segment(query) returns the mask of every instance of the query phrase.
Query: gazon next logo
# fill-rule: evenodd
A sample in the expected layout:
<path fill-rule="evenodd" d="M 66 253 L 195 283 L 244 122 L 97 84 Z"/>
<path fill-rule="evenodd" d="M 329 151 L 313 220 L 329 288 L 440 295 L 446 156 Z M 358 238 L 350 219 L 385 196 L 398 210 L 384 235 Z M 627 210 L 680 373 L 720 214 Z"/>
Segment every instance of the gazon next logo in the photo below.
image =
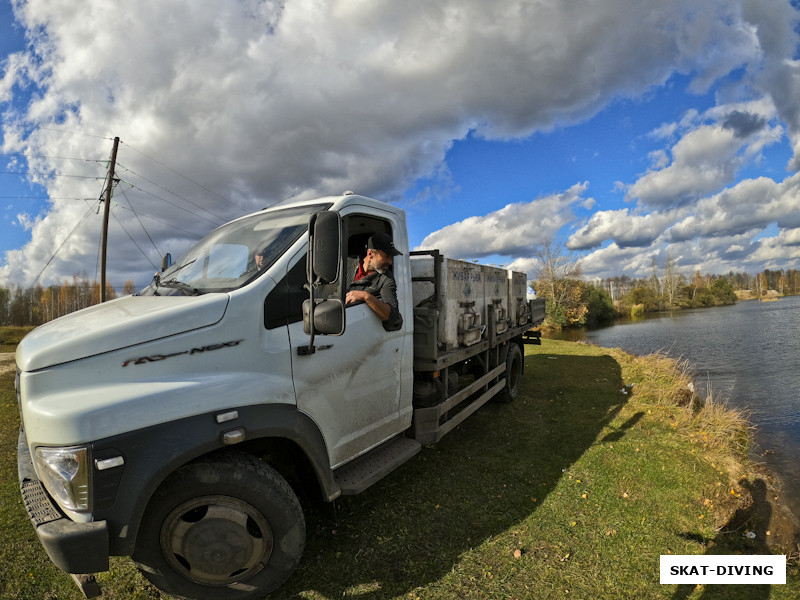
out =
<path fill-rule="evenodd" d="M 173 353 L 165 354 L 158 354 L 125 360 L 121 367 L 126 367 L 130 365 L 140 365 L 154 362 L 158 362 L 178 356 L 187 355 L 191 356 L 194 355 L 237 346 L 244 340 L 240 339 L 227 342 L 212 344 L 200 347 Z"/>

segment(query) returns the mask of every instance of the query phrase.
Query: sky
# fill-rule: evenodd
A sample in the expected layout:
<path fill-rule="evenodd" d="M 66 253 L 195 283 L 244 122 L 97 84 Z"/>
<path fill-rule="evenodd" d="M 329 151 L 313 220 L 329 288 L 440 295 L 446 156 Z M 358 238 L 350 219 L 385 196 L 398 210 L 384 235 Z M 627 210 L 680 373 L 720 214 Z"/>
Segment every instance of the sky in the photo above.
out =
<path fill-rule="evenodd" d="M 176 256 L 219 224 L 288 198 L 307 198 L 353 191 L 398 205 L 406 211 L 411 247 L 440 249 L 447 256 L 494 263 L 535 274 L 537 247 L 549 238 L 579 261 L 586 278 L 647 277 L 670 257 L 684 275 L 800 268 L 800 8 L 788 0 L 673 0 L 669 2 L 528 0 L 225 0 L 113 3 L 102 0 L 0 0 L 0 285 L 48 285 L 81 276 L 98 280 L 103 184 L 115 136 L 120 139 L 109 233 L 108 280 L 119 289 L 127 279 L 144 288 L 167 251 Z"/>

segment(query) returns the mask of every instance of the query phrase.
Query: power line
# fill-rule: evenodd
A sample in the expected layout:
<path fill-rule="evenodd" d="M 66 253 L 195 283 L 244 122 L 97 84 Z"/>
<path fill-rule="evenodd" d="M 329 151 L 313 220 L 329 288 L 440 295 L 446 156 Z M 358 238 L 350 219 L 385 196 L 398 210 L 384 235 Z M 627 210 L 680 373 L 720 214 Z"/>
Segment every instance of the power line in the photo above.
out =
<path fill-rule="evenodd" d="M 48 266 L 49 266 L 61 249 L 78 228 L 86 219 L 91 213 L 93 209 L 90 207 L 89 209 L 83 216 L 62 242 L 44 266 L 31 285 L 31 287 L 34 287 Z"/>
<path fill-rule="evenodd" d="M 43 196 L 0 196 L 0 199 L 16 199 L 39 200 L 92 200 L 95 198 L 79 197 L 65 197 Z"/>
<path fill-rule="evenodd" d="M 200 205 L 135 172 L 128 168 L 120 165 L 125 171 L 138 178 L 214 217 L 215 221 L 168 200 L 129 181 L 124 181 L 126 186 L 157 199 L 164 203 L 186 212 L 215 226 L 224 223 L 227 219 Z M 133 209 L 132 202 L 124 189 L 122 193 L 130 208 L 115 203 L 120 209 L 132 211 L 158 256 L 160 251 L 144 225 L 141 216 L 150 219 L 195 238 L 203 236 Z M 110 192 L 123 180 L 115 177 L 113 181 L 108 181 L 108 172 L 104 177 L 61 173 L 53 169 L 51 172 L 39 171 L 38 175 L 44 179 L 64 178 L 93 179 L 101 182 L 101 193 L 106 192 L 106 202 L 109 203 Z M 24 159 L 35 159 L 73 161 L 99 164 L 107 161 L 102 160 L 28 153 L 0 153 L 0 157 Z M 224 202 L 240 209 L 244 208 L 143 152 L 123 142 L 128 147 L 180 177 L 215 196 Z M 97 206 L 93 203 L 49 259 L 35 279 L 32 285 L 36 285 L 45 271 L 69 240 Z M 7 169 L 11 166 L 22 166 L 23 160 L 14 165 L 15 161 L 9 160 L 5 171 L 0 171 L 0 175 L 18 175 L 30 178 L 38 174 L 29 168 L 25 171 Z M 82 199 L 88 203 L 89 198 L 38 196 L 5 196 L 0 198 L 11 199 L 42 200 L 55 200 Z M 154 268 L 158 269 L 129 232 L 118 217 L 114 215 L 115 219 L 131 241 Z M 49 128 L 40 129 L 107 140 L 113 139 L 79 132 L 61 130 Z"/>
<path fill-rule="evenodd" d="M 132 204 L 125 191 L 121 193 L 131 207 L 132 211 L 136 217 L 142 229 L 147 237 L 150 241 L 156 251 L 157 255 L 161 257 L 161 253 L 147 230 L 144 226 L 140 218 L 138 213 L 133 209 Z"/>
<path fill-rule="evenodd" d="M 113 140 L 113 138 L 101 136 L 94 135 L 81 132 L 69 131 L 52 128 L 42 127 L 38 127 L 39 130 L 51 131 L 61 133 L 73 135 L 80 135 L 85 137 L 89 137 L 106 140 Z"/>
<path fill-rule="evenodd" d="M 210 193 L 227 203 L 242 210 L 246 210 L 246 208 L 224 197 L 218 193 L 191 179 L 162 162 L 135 148 L 123 141 L 124 145 L 149 159 L 193 184 Z"/>
<path fill-rule="evenodd" d="M 0 156 L 11 157 L 36 158 L 58 160 L 70 160 L 86 162 L 95 162 L 99 163 L 106 162 L 106 159 L 90 159 L 74 157 L 66 157 L 19 153 L 0 153 Z"/>
<path fill-rule="evenodd" d="M 144 257 L 144 258 L 148 260 L 155 270 L 158 271 L 159 269 L 152 261 L 142 249 L 132 236 L 124 226 L 116 214 L 111 213 L 115 220 L 120 226 L 129 238 L 130 240 L 136 247 Z"/>
<path fill-rule="evenodd" d="M 225 222 L 225 218 L 198 204 L 154 182 L 122 165 L 117 165 L 122 169 L 140 178 L 186 202 L 194 206 L 199 209 L 207 212 L 213 216 Z"/>
<path fill-rule="evenodd" d="M 199 239 L 203 237 L 203 235 L 192 232 L 171 224 L 167 222 L 144 213 L 139 212 L 127 207 L 117 204 L 117 207 L 121 209 L 130 211 L 136 214 L 152 220 L 162 224 L 166 226 L 177 230 L 187 234 L 195 238 Z"/>
<path fill-rule="evenodd" d="M 193 212 L 188 209 L 178 205 L 158 195 L 143 189 L 128 181 L 124 180 L 120 180 L 120 181 L 143 193 L 149 195 L 174 207 L 184 211 L 200 219 L 202 219 L 216 226 L 218 226 L 226 221 L 220 217 L 216 217 L 222 222 L 216 222 L 208 218 Z"/>
<path fill-rule="evenodd" d="M 55 173 L 51 174 L 43 174 L 42 176 L 47 178 L 56 177 L 78 178 L 89 179 L 103 179 L 98 176 L 80 175 L 63 174 L 59 173 Z M 0 171 L 0 174 L 5 174 L 24 175 L 30 177 L 31 175 L 30 171 L 26 172 L 18 171 Z"/>

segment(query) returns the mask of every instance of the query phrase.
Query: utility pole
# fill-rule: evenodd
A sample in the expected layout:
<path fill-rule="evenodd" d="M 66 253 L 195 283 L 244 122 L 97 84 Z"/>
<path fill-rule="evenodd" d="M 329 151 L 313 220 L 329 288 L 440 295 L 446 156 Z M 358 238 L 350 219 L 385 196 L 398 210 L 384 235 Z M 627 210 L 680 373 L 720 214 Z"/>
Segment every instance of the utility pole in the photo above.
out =
<path fill-rule="evenodd" d="M 108 172 L 108 184 L 105 193 L 105 199 L 104 214 L 101 241 L 101 302 L 106 302 L 106 270 L 107 248 L 107 238 L 111 198 L 114 185 L 114 176 L 116 159 L 119 142 L 119 137 L 115 137 Z"/>

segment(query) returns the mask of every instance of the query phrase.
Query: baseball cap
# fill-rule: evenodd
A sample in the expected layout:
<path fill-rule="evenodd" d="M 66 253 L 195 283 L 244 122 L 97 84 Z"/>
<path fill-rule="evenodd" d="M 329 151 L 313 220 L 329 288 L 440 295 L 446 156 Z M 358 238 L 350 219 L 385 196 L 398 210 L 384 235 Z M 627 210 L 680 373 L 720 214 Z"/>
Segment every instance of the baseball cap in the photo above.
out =
<path fill-rule="evenodd" d="M 367 248 L 383 251 L 390 256 L 394 256 L 403 255 L 395 247 L 391 237 L 385 233 L 380 232 L 372 235 L 367 242 Z"/>

